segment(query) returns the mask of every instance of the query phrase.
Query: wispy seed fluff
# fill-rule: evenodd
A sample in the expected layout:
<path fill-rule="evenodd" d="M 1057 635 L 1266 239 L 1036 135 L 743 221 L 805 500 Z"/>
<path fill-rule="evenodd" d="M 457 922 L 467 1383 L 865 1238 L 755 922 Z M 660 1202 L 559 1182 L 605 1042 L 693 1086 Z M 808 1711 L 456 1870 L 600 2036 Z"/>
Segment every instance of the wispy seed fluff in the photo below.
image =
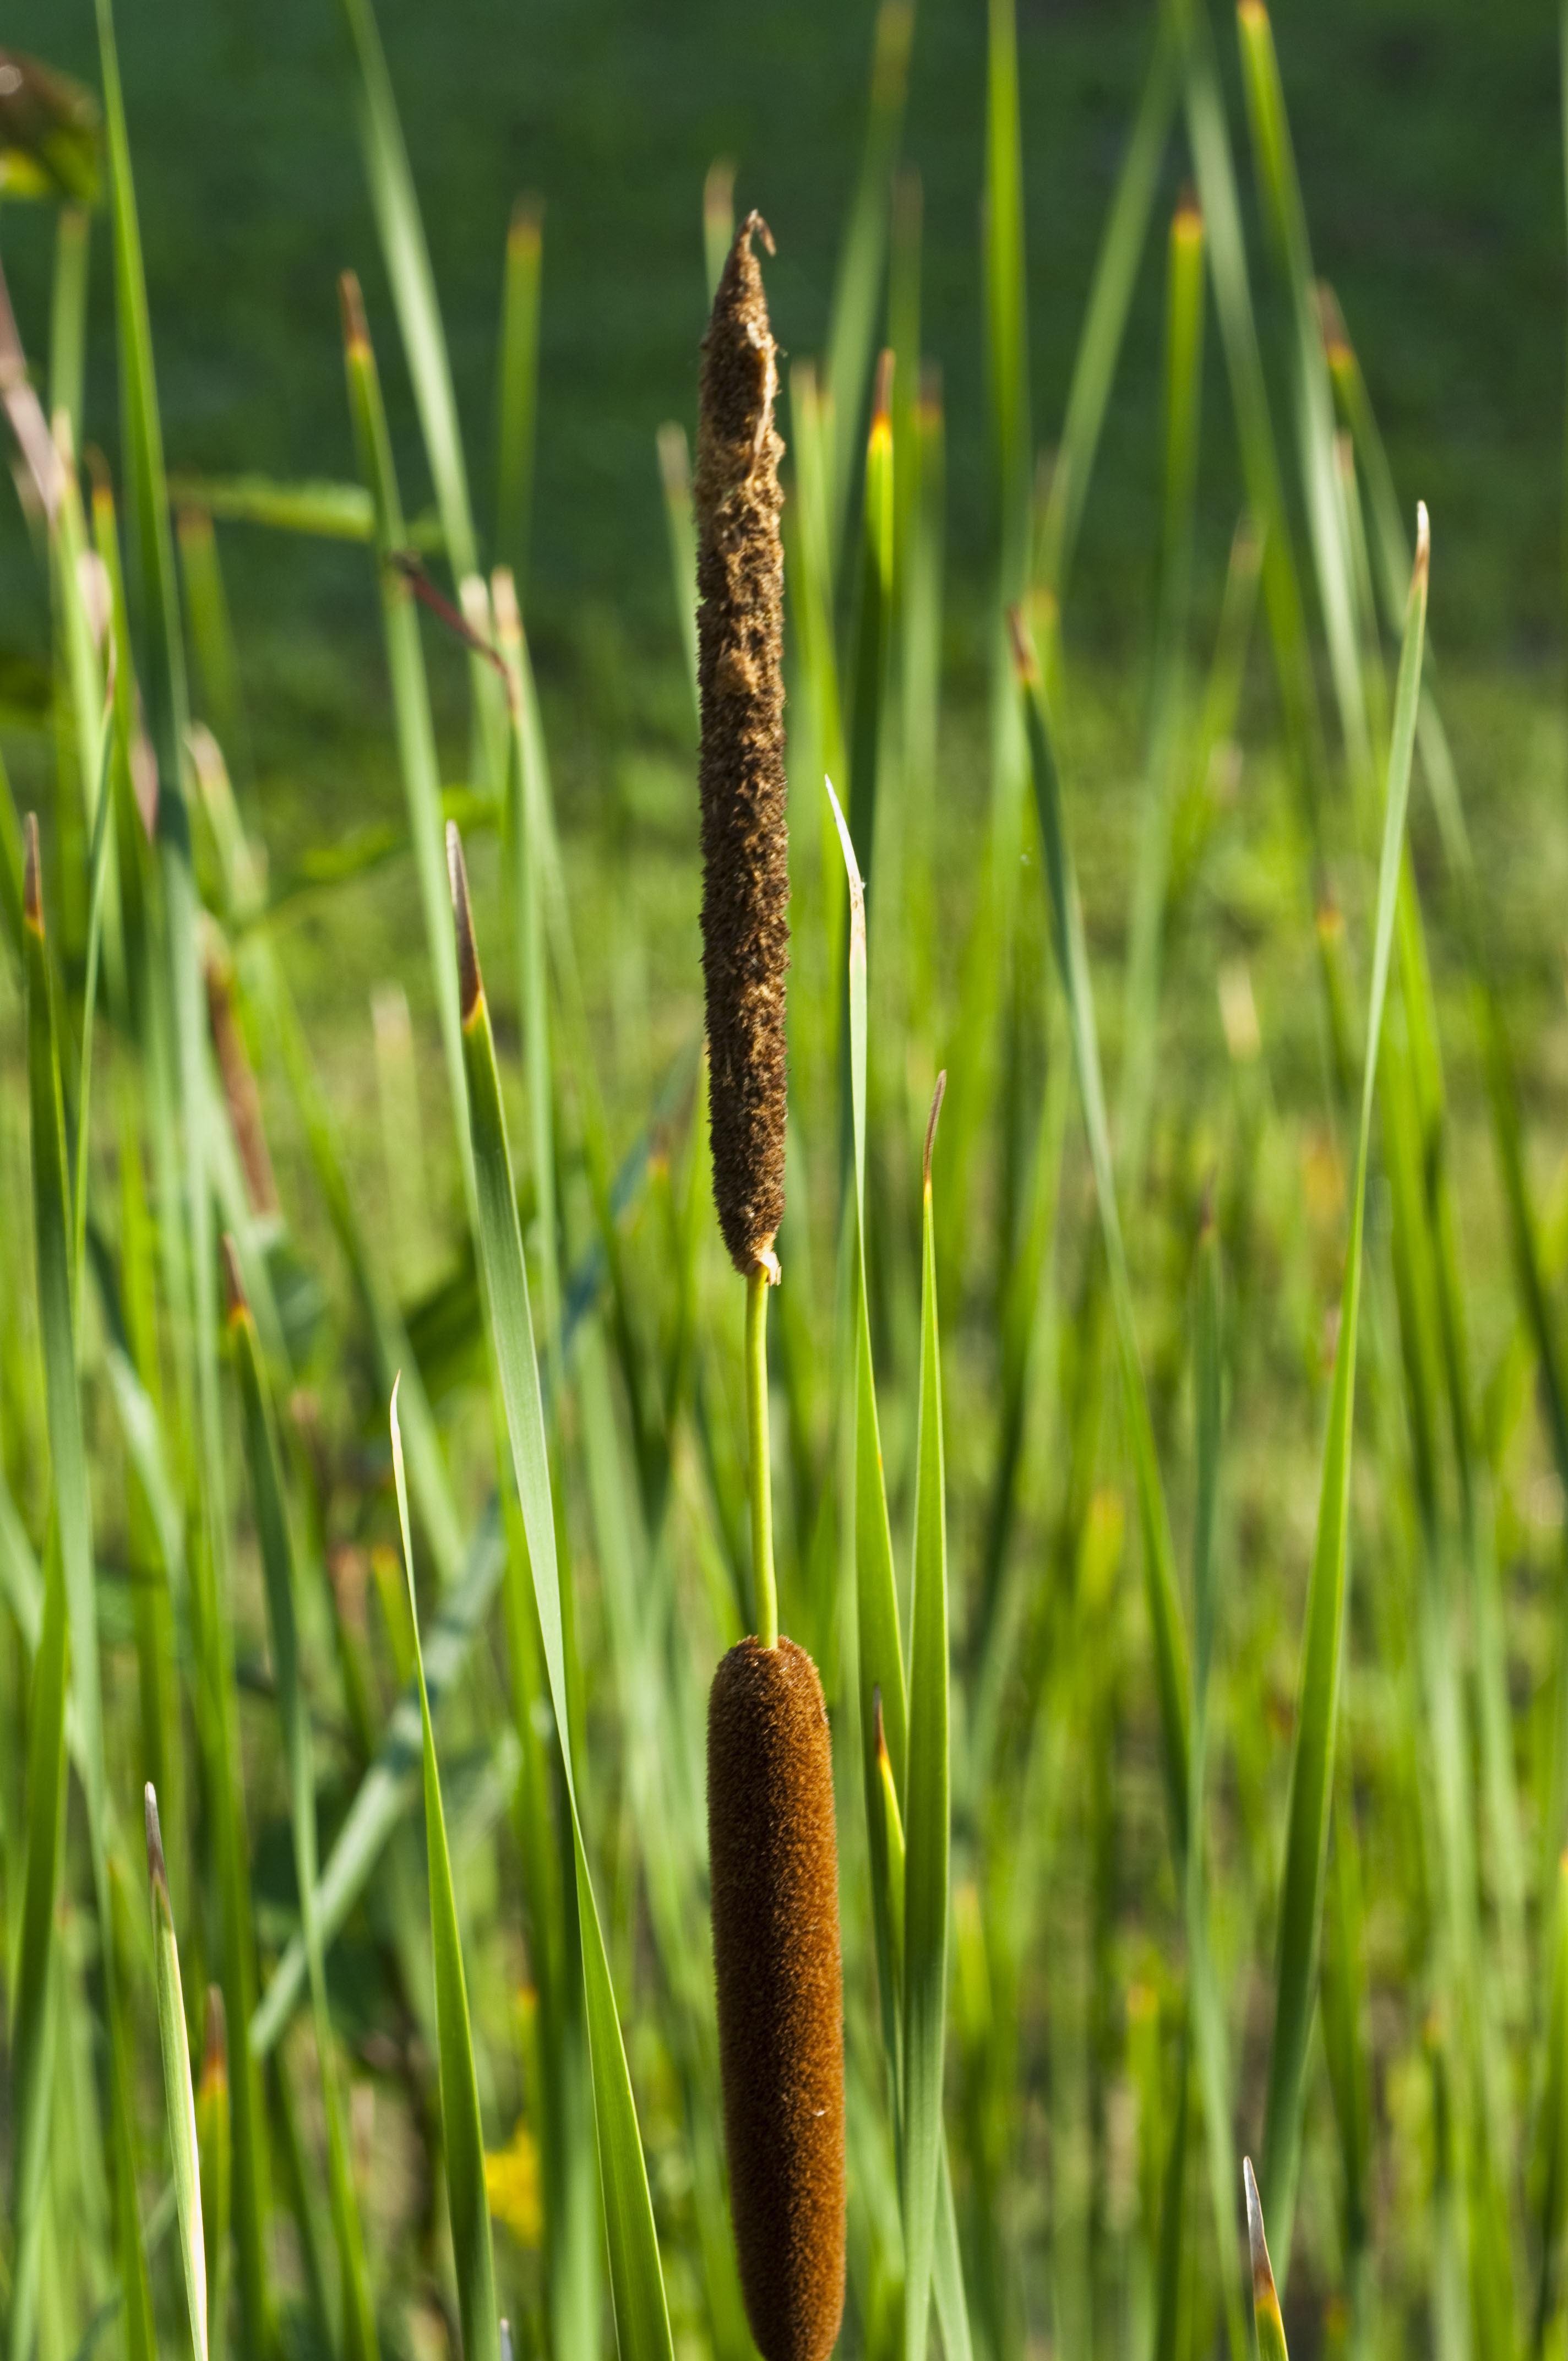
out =
<path fill-rule="evenodd" d="M 783 557 L 778 467 L 784 446 L 773 424 L 778 360 L 752 236 L 773 243 L 759 214 L 742 223 L 721 276 L 703 346 L 694 499 L 698 539 L 698 671 L 701 713 L 700 785 L 704 868 L 703 933 L 715 1200 L 723 1237 L 737 1270 L 775 1269 L 772 1246 L 783 1216 L 785 1121 L 784 978 L 788 963 L 788 884 L 783 682 Z"/>

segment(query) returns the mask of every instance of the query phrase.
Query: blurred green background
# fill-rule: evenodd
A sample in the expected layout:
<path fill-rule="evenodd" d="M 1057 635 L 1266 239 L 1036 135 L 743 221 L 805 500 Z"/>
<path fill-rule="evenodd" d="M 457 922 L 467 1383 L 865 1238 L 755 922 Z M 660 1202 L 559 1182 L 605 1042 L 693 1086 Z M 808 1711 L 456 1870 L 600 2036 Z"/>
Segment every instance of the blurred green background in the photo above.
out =
<path fill-rule="evenodd" d="M 705 302 L 699 211 L 703 175 L 716 155 L 736 159 L 738 202 L 762 207 L 779 239 L 768 281 L 778 335 L 792 356 L 817 352 L 824 335 L 839 231 L 861 149 L 872 8 L 830 1 L 470 0 L 438 9 L 391 0 L 379 14 L 429 234 L 483 516 L 502 243 L 513 195 L 536 191 L 545 203 L 543 387 L 530 615 L 545 677 L 594 692 L 608 615 L 654 661 L 678 662 L 652 436 L 662 418 L 691 419 Z M 1540 665 L 1555 647 L 1560 599 L 1564 240 L 1555 11 L 1541 0 L 1282 0 L 1274 21 L 1319 268 L 1339 289 L 1407 503 L 1427 498 L 1442 559 L 1434 575 L 1434 635 L 1489 664 Z M 336 316 L 335 273 L 359 270 L 378 329 L 411 507 L 423 500 L 423 471 L 351 120 L 352 62 L 339 12 L 325 0 L 277 0 L 265 10 L 203 0 L 133 0 L 120 32 L 170 466 L 352 476 Z M 1151 38 L 1146 0 L 1025 0 L 1019 12 L 1036 442 L 1055 438 L 1095 249 Z M 945 372 L 950 445 L 950 551 L 960 581 L 979 591 L 994 530 L 985 455 L 979 238 L 985 29 L 982 0 L 919 0 L 905 151 L 925 181 L 927 338 Z M 1091 504 L 1069 628 L 1118 654 L 1140 642 L 1154 584 L 1157 451 L 1146 399 L 1157 368 L 1161 257 L 1152 240 Z M 375 642 L 362 557 L 253 537 L 232 582 L 240 644 L 278 666 L 262 726 L 310 737 L 339 701 L 322 670 L 363 661 Z M 1222 368 L 1211 356 L 1202 593 L 1216 598 L 1224 537 L 1241 496 Z M 5 38 L 97 82 L 89 0 L 10 0 Z M 30 344 L 44 340 L 49 219 L 12 207 L 3 222 L 6 264 Z M 115 369 L 106 243 L 99 224 L 89 431 L 113 444 Z M 43 633 L 7 503 L 0 584 L 6 638 Z M 1222 24 L 1220 47 L 1242 131 L 1232 35 Z M 1175 140 L 1166 176 L 1174 201 L 1183 148 Z M 1268 325 L 1271 272 L 1255 278 Z"/>

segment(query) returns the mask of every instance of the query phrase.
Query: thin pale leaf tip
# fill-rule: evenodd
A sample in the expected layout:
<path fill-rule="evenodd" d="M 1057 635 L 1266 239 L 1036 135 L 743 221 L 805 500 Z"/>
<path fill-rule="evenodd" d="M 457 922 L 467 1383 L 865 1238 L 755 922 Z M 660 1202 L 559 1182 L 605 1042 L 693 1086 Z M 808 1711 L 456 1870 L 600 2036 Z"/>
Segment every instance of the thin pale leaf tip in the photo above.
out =
<path fill-rule="evenodd" d="M 830 778 L 825 774 L 825 787 L 831 805 L 845 864 L 850 901 L 850 946 L 852 958 L 857 949 L 863 954 L 866 936 L 864 889 L 847 821 Z"/>
<path fill-rule="evenodd" d="M 881 429 L 885 432 L 890 429 L 895 352 L 890 347 L 883 350 L 879 357 L 875 382 L 872 429 L 873 435 Z"/>
<path fill-rule="evenodd" d="M 166 1903 L 168 1894 L 167 1874 L 155 1789 L 152 1782 L 148 1782 L 144 1790 L 145 1828 L 149 1876 L 155 1891 L 161 1894 Z"/>
<path fill-rule="evenodd" d="M 474 936 L 466 872 L 457 824 L 449 820 L 446 829 L 446 851 L 457 945 L 462 1022 L 466 1025 L 473 1016 L 482 998 L 482 983 Z"/>
<path fill-rule="evenodd" d="M 356 275 L 351 270 L 345 270 L 339 278 L 339 292 L 345 346 L 350 357 L 367 357 L 370 351 L 370 341 L 361 291 Z"/>
<path fill-rule="evenodd" d="M 1278 2314 L 1277 2291 L 1266 2244 L 1262 2209 L 1251 2158 L 1244 2158 L 1244 2178 L 1255 2304 L 1271 2308 L 1277 2319 Z"/>
<path fill-rule="evenodd" d="M 689 446 L 685 430 L 677 422 L 669 421 L 659 426 L 656 438 L 661 478 L 666 497 L 683 502 L 689 501 L 691 495 L 691 478 Z"/>
<path fill-rule="evenodd" d="M 1031 687 L 1037 684 L 1040 675 L 1037 659 L 1021 605 L 1014 605 L 1008 609 L 1008 620 L 1015 673 L 1021 686 Z"/>
<path fill-rule="evenodd" d="M 923 1161 L 923 1186 L 927 1195 L 930 1193 L 932 1159 L 938 1126 L 947 1084 L 947 1074 L 944 1069 L 938 1074 L 933 1097 L 926 1137 Z"/>
<path fill-rule="evenodd" d="M 880 1684 L 873 1684 L 872 1695 L 873 1730 L 875 1750 L 880 1763 L 888 1761 L 888 1752 L 886 1744 L 882 1703 L 882 1695 Z"/>
<path fill-rule="evenodd" d="M 537 255 L 542 245 L 543 199 L 537 192 L 519 193 L 514 200 L 509 226 L 508 244 L 513 256 Z"/>
<path fill-rule="evenodd" d="M 225 2006 L 222 1991 L 218 1985 L 213 1983 L 208 1989 L 206 2003 L 203 2055 L 201 2081 L 203 2095 L 225 2086 L 228 2079 L 228 2051 Z"/>
<path fill-rule="evenodd" d="M 1239 0 L 1237 12 L 1238 21 L 1244 31 L 1253 33 L 1266 29 L 1268 26 L 1267 11 L 1262 0 Z"/>
<path fill-rule="evenodd" d="M 45 934 L 41 894 L 41 863 L 37 813 L 27 812 L 24 821 L 25 864 L 24 869 L 24 916 L 27 926 L 41 941 Z"/>
<path fill-rule="evenodd" d="M 1415 583 L 1424 587 L 1430 563 L 1430 545 L 1431 540 L 1429 513 L 1424 501 L 1417 501 L 1417 539 L 1413 579 Z"/>
<path fill-rule="evenodd" d="M 733 188 L 737 165 L 732 158 L 721 157 L 712 161 L 705 179 L 703 203 L 705 218 L 729 220 L 733 209 Z"/>
<path fill-rule="evenodd" d="M 512 2334 L 510 2320 L 504 2316 L 499 2320 L 499 2334 L 501 2361 L 513 2361 L 514 2351 Z"/>
<path fill-rule="evenodd" d="M 1326 356 L 1331 371 L 1338 373 L 1350 366 L 1354 357 L 1343 314 L 1333 290 L 1327 281 L 1318 281 L 1313 290 Z"/>
<path fill-rule="evenodd" d="M 1177 238 L 1189 241 L 1200 239 L 1203 232 L 1203 217 L 1196 191 L 1189 184 L 1182 189 L 1172 222 L 1172 233 Z"/>
<path fill-rule="evenodd" d="M 521 616 L 513 572 L 510 566 L 500 566 L 493 569 L 490 580 L 490 600 L 498 643 L 510 653 L 520 648 L 521 640 Z"/>
<path fill-rule="evenodd" d="M 221 1240 L 225 1317 L 231 1328 L 246 1318 L 248 1307 L 241 1273 L 236 1243 L 231 1234 L 225 1231 Z"/>

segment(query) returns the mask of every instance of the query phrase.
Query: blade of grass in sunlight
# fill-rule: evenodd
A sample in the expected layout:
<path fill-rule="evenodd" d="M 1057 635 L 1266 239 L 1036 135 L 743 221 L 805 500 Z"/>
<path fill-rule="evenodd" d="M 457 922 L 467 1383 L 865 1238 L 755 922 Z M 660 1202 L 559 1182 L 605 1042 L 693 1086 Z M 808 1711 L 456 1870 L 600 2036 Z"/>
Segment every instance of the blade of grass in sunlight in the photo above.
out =
<path fill-rule="evenodd" d="M 532 498 L 538 390 L 543 208 L 538 198 L 520 197 L 514 203 L 506 243 L 497 401 L 497 515 L 495 546 L 498 561 L 510 566 L 521 594 L 525 582 Z"/>
<path fill-rule="evenodd" d="M 68 1611 L 58 1542 L 50 1542 L 42 1620 L 28 1701 L 26 1858 L 18 1951 L 10 2008 L 11 2243 L 6 2346 L 12 2361 L 26 2361 L 32 2345 L 42 2232 L 61 1971 L 56 1960 L 56 1935 L 64 1851 L 66 1790 L 66 1704 L 69 1677 Z"/>
<path fill-rule="evenodd" d="M 1424 509 L 1420 520 L 1389 755 L 1358 1145 L 1317 1527 L 1303 1634 L 1286 1859 L 1280 1891 L 1277 1962 L 1277 1988 L 1265 2123 L 1264 2181 L 1282 2258 L 1289 2254 L 1299 2147 L 1303 2080 L 1314 2002 L 1328 1822 L 1337 1724 L 1348 1554 L 1349 1502 L 1365 1183 L 1384 1010 L 1392 950 L 1420 679 L 1427 593 L 1428 544 Z"/>
<path fill-rule="evenodd" d="M 166 2115 L 176 2199 L 180 2245 L 192 2337 L 197 2361 L 206 2361 L 209 2351 L 206 2268 L 195 2108 L 178 1948 L 172 1921 L 155 1793 L 149 1784 L 145 1794 L 146 1837 L 156 1960 L 157 2004 Z"/>
<path fill-rule="evenodd" d="M 425 236 L 387 62 L 369 0 L 342 0 L 360 69 L 359 125 L 367 181 L 431 466 L 448 555 L 457 581 L 477 573 L 478 557 L 450 366 Z"/>
<path fill-rule="evenodd" d="M 465 2361 L 500 2361 L 499 2318 L 496 2297 L 490 2223 L 485 2177 L 485 2157 L 467 1993 L 444 1812 L 420 1644 L 408 1503 L 394 1386 L 390 1407 L 390 1434 L 421 1705 L 425 1824 L 438 2036 L 444 2163 Z"/>
<path fill-rule="evenodd" d="M 697 672 L 696 532 L 693 513 L 689 447 L 685 429 L 676 422 L 667 422 L 657 430 L 657 452 L 665 508 L 674 604 L 690 684 L 695 712 L 698 703 Z"/>
<path fill-rule="evenodd" d="M 1145 1576 L 1153 1639 L 1172 1848 L 1177 1862 L 1183 1861 L 1188 1839 L 1188 1686 L 1187 1649 L 1167 1502 L 1154 1441 L 1116 1195 L 1091 979 L 1081 917 L 1038 665 L 1015 612 L 1014 623 L 1018 676 L 1051 906 L 1054 946 L 1068 1008 L 1072 1047 L 1115 1314 L 1125 1419 L 1138 1499 Z"/>
<path fill-rule="evenodd" d="M 830 317 L 824 380 L 832 417 L 831 472 L 828 480 L 829 579 L 836 572 L 860 447 L 864 402 L 872 354 L 888 237 L 889 197 L 902 130 L 916 13 L 914 0 L 880 0 L 875 28 L 869 112 L 862 160 L 844 233 Z"/>
<path fill-rule="evenodd" d="M 1160 8 L 1153 52 L 1097 255 L 1085 316 L 1076 349 L 1067 405 L 1033 559 L 1034 580 L 1060 605 L 1065 601 L 1082 514 L 1140 261 L 1144 251 L 1179 88 L 1179 52 L 1168 9 Z"/>
<path fill-rule="evenodd" d="M 930 1158 L 946 1078 L 939 1076 L 925 1146 L 922 1231 L 922 1300 L 916 1527 L 912 1587 L 908 1759 L 905 1780 L 905 1886 L 904 1922 L 904 2098 L 901 2165 L 905 2246 L 905 2361 L 924 2361 L 941 2149 L 943 2060 L 946 2042 L 949 1832 L 948 1574 L 946 1488 Z"/>
<path fill-rule="evenodd" d="M 1288 2361 L 1279 2305 L 1265 2234 L 1264 2217 L 1250 2158 L 1245 2161 L 1244 2168 L 1256 2345 L 1259 2361 Z"/>
<path fill-rule="evenodd" d="M 487 1003 L 482 987 L 459 842 L 455 828 L 447 840 L 463 1006 L 463 1034 L 476 1179 L 478 1245 L 488 1338 L 499 1378 L 512 1465 L 523 1517 L 553 1708 L 563 1740 L 563 1757 L 573 1818 L 601 2180 L 618 2338 L 623 2361 L 670 2361 L 670 2325 L 641 2136 L 603 1938 L 584 1846 L 569 1740 L 567 1627 L 560 1583 L 542 1396 L 515 1194 Z"/>
<path fill-rule="evenodd" d="M 317 1880 L 316 1804 L 308 1711 L 302 1690 L 295 1598 L 295 1560 L 275 1419 L 257 1330 L 241 1286 L 232 1240 L 225 1236 L 229 1333 L 237 1367 L 245 1440 L 265 1587 L 273 1668 L 288 1775 L 295 1869 L 313 2007 L 326 2135 L 330 2202 L 340 2270 L 344 2351 L 349 2361 L 373 2361 L 378 2349 L 358 2205 L 354 2188 L 316 1908 Z"/>

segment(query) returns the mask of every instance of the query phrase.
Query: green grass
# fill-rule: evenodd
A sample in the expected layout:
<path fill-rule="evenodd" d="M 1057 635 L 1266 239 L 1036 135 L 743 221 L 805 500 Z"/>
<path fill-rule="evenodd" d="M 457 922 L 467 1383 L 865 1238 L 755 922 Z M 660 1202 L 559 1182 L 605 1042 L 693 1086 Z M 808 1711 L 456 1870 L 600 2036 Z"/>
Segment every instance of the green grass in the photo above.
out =
<path fill-rule="evenodd" d="M 312 256 L 347 224 L 343 335 L 329 309 L 289 320 L 299 420 L 188 433 L 192 359 L 236 316 L 204 303 L 221 220 L 174 295 L 164 209 L 276 68 L 148 94 L 170 27 L 120 27 L 99 62 L 108 199 L 84 313 L 76 233 L 5 205 L 38 379 L 108 453 L 15 535 L 5 613 L 44 655 L 48 726 L 0 714 L 0 1894 L 7 1960 L 1 2315 L 14 2361 L 96 2351 L 747 2361 L 725 2193 L 707 1920 L 703 1732 L 713 1666 L 759 1620 L 808 1644 L 830 1704 L 839 1802 L 850 2147 L 848 2356 L 1548 2350 L 1562 2339 L 1568 1920 L 1561 729 L 1535 693 L 1479 668 L 1508 634 L 1556 629 L 1533 517 L 1497 599 L 1442 455 L 1386 391 L 1415 299 L 1368 263 L 1340 286 L 1355 354 L 1324 343 L 1312 274 L 1345 252 L 1322 184 L 1321 47 L 1337 20 L 1209 21 L 1195 0 L 1047 31 L 1004 1 L 916 26 L 905 116 L 896 0 L 868 116 L 869 29 L 763 18 L 740 75 L 729 46 L 704 93 L 696 11 L 657 51 L 671 104 L 648 201 L 599 280 L 577 67 L 526 102 L 573 160 L 507 242 L 511 192 L 457 241 L 446 184 L 488 169 L 492 71 L 461 155 L 437 137 L 457 70 L 356 0 L 322 88 L 284 111 L 259 255 L 311 210 L 291 157 L 326 156 Z M 747 1312 L 711 1216 L 699 1034 L 685 418 L 701 321 L 704 177 L 730 89 L 774 75 L 812 138 L 774 126 L 735 186 L 801 234 L 768 269 L 792 372 L 787 511 L 795 961 L 784 1283 Z M 1461 19 L 1410 28 L 1388 1 L 1342 69 L 1336 137 L 1375 137 L 1380 73 L 1459 75 Z M 598 200 L 634 183 L 661 92 L 632 119 L 600 42 Z M 1059 209 L 1053 125 L 1113 123 L 1115 137 Z M 1476 119 L 1526 74 L 1534 31 L 1501 21 Z M 1528 409 L 1524 327 L 1476 368 Z M 876 352 L 895 354 L 887 415 L 868 419 Z M 1492 231 L 1529 274 L 1508 193 Z"/>

